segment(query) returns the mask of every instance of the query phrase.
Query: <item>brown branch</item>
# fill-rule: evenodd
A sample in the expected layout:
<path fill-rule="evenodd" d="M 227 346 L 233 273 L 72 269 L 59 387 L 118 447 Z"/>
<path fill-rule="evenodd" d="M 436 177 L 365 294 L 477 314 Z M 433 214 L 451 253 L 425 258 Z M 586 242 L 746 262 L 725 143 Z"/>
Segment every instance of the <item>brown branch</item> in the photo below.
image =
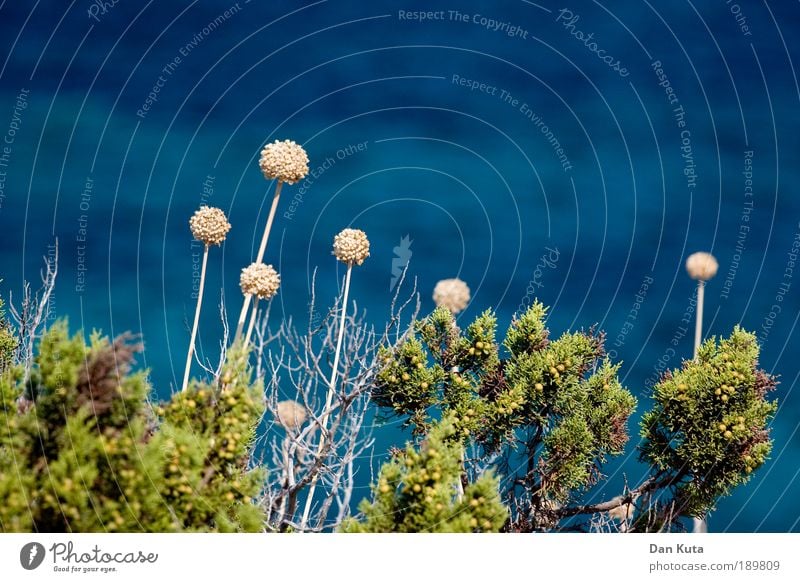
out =
<path fill-rule="evenodd" d="M 683 471 L 677 474 L 662 476 L 658 474 L 647 479 L 643 484 L 636 488 L 628 491 L 609 500 L 601 503 L 559 508 L 556 512 L 560 518 L 583 514 L 590 514 L 606 512 L 621 506 L 627 503 L 633 503 L 643 494 L 674 485 L 678 483 L 686 475 Z"/>

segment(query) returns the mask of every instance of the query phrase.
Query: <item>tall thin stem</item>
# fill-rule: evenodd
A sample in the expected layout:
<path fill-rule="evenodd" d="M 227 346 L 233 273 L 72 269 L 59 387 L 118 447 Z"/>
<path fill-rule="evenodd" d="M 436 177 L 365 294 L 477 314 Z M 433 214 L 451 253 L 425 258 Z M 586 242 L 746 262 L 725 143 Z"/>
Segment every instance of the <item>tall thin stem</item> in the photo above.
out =
<path fill-rule="evenodd" d="M 262 263 L 268 240 L 278 205 L 283 183 L 281 180 L 278 180 L 269 214 L 255 263 Z M 249 294 L 244 296 L 244 301 L 238 322 L 234 340 L 235 341 L 241 336 L 247 316 L 251 298 Z"/>
<path fill-rule="evenodd" d="M 696 321 L 694 343 L 694 349 L 693 358 L 696 359 L 701 342 L 702 336 L 703 306 L 704 308 L 704 292 L 705 282 L 701 280 L 698 283 L 697 296 Z"/>
<path fill-rule="evenodd" d="M 186 363 L 182 386 L 182 392 L 187 390 L 192 360 L 194 354 L 194 350 L 199 321 L 204 290 L 204 285 L 206 273 L 209 249 L 209 245 L 206 244 L 204 249 L 196 309 Z"/>
<path fill-rule="evenodd" d="M 701 344 L 702 334 L 702 327 L 704 300 L 704 292 L 705 282 L 699 279 L 698 283 L 696 307 L 696 321 L 694 343 L 693 359 L 697 359 L 699 348 Z M 708 529 L 706 520 L 701 518 L 693 517 L 693 533 L 707 533 Z"/>
<path fill-rule="evenodd" d="M 257 312 L 259 299 L 257 296 L 253 306 L 252 311 L 250 319 L 245 337 L 244 345 L 247 346 L 249 345 L 252 333 L 255 323 L 257 316 Z"/>
<path fill-rule="evenodd" d="M 342 309 L 336 348 L 331 376 L 326 397 L 326 401 L 321 420 L 321 431 L 320 442 L 317 451 L 317 455 L 321 454 L 326 442 L 325 432 L 327 428 L 328 412 L 335 392 L 339 360 L 343 341 L 352 268 L 352 263 L 347 268 L 341 309 Z M 315 491 L 319 473 L 317 471 L 312 478 L 309 491 L 304 508 L 300 524 L 301 530 L 304 529 L 307 523 Z"/>

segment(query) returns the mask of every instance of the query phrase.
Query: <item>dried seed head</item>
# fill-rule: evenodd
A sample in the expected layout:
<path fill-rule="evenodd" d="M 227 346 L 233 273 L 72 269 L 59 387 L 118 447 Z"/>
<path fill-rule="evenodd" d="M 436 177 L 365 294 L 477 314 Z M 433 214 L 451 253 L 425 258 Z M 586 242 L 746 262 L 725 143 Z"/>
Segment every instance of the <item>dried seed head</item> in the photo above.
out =
<path fill-rule="evenodd" d="M 265 177 L 270 180 L 278 179 L 289 184 L 293 184 L 302 179 L 308 174 L 309 169 L 308 165 L 309 161 L 307 154 L 301 146 L 292 140 L 276 141 L 266 145 L 263 149 L 260 156 L 259 165 Z"/>
<path fill-rule="evenodd" d="M 220 245 L 225 239 L 231 227 L 223 211 L 218 208 L 203 205 L 194 213 L 189 222 L 190 229 L 195 239 L 207 245 Z"/>
<path fill-rule="evenodd" d="M 369 255 L 369 251 L 370 247 L 368 238 L 362 230 L 348 228 L 343 230 L 335 236 L 333 247 L 333 253 L 338 260 L 350 265 L 361 265 Z"/>
<path fill-rule="evenodd" d="M 294 400 L 286 400 L 277 403 L 277 417 L 282 426 L 288 430 L 296 430 L 305 422 L 307 415 L 305 408 Z"/>
<path fill-rule="evenodd" d="M 624 522 L 632 518 L 634 514 L 634 508 L 633 504 L 625 503 L 608 511 L 609 518 L 622 522 Z"/>
<path fill-rule="evenodd" d="M 444 307 L 456 314 L 464 310 L 467 306 L 470 300 L 470 290 L 465 282 L 457 278 L 452 278 L 439 281 L 434 288 L 433 299 L 438 307 Z"/>
<path fill-rule="evenodd" d="M 276 294 L 280 285 L 280 276 L 271 265 L 266 265 L 262 263 L 254 263 L 242 270 L 240 278 L 240 287 L 244 295 L 254 295 L 261 299 L 270 299 Z"/>
<path fill-rule="evenodd" d="M 686 268 L 689 275 L 692 279 L 703 281 L 708 281 L 716 275 L 718 268 L 718 263 L 714 256 L 709 253 L 703 252 L 698 252 L 689 256 L 686 262 Z"/>

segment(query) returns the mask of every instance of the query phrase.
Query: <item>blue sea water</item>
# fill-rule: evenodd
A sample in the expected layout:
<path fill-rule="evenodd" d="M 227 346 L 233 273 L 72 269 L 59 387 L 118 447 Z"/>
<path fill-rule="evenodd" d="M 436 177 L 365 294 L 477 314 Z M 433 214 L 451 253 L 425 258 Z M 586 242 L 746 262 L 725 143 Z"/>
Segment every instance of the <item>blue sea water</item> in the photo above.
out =
<path fill-rule="evenodd" d="M 36 282 L 49 245 L 59 241 L 59 274 L 53 314 L 68 317 L 73 328 L 142 332 L 147 347 L 143 360 L 161 397 L 169 394 L 180 380 L 194 304 L 192 282 L 197 249 L 192 247 L 186 220 L 203 200 L 227 210 L 233 227 L 227 243 L 212 253 L 201 332 L 203 350 L 213 356 L 221 330 L 215 307 L 223 288 L 232 314 L 238 313 L 238 271 L 254 257 L 272 193 L 257 167 L 258 151 L 269 140 L 289 138 L 304 144 L 311 158 L 312 176 L 306 185 L 286 186 L 267 255 L 283 276 L 276 313 L 303 319 L 314 268 L 321 300 L 331 302 L 344 274 L 330 255 L 331 238 L 346 225 L 369 232 L 372 257 L 354 273 L 352 294 L 378 324 L 387 313 L 396 247 L 408 236 L 409 272 L 422 290 L 423 310 L 431 310 L 430 290 L 440 278 L 459 276 L 471 286 L 474 298 L 462 322 L 492 306 L 503 329 L 520 306 L 535 296 L 552 307 L 549 323 L 554 333 L 597 324 L 608 332 L 608 348 L 622 361 L 624 382 L 639 398 L 639 410 L 649 407 L 648 388 L 661 370 L 692 356 L 693 284 L 682 266 L 689 253 L 707 249 L 718 257 L 721 271 L 706 287 L 706 333 L 727 334 L 738 323 L 760 335 L 763 368 L 780 376 L 773 459 L 744 487 L 722 501 L 710 521 L 712 531 L 800 531 L 800 460 L 797 334 L 800 275 L 795 264 L 800 225 L 798 153 L 798 5 L 778 2 L 691 1 L 517 1 L 404 2 L 108 1 L 0 1 L 0 293 L 17 297 L 24 279 Z M 609 482 L 590 494 L 600 500 L 645 474 L 632 452 L 608 465 Z M 378 429 L 377 454 L 407 437 L 394 426 Z M 367 494 L 366 472 L 356 497 Z"/>

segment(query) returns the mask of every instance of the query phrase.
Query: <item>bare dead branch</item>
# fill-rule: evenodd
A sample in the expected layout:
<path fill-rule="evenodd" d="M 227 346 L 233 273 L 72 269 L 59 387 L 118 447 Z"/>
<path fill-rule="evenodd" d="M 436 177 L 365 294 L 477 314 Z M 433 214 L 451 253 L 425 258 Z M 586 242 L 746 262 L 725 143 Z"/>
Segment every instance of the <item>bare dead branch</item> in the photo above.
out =
<path fill-rule="evenodd" d="M 13 295 L 9 292 L 9 311 L 15 324 L 18 341 L 17 347 L 14 355 L 15 363 L 23 365 L 25 369 L 26 379 L 29 374 L 33 359 L 34 344 L 41 338 L 46 329 L 48 320 L 54 318 L 52 302 L 54 289 L 58 270 L 58 239 L 49 248 L 48 255 L 44 257 L 45 268 L 39 273 L 43 285 L 34 294 L 28 282 L 23 282 L 22 296 L 18 307 L 14 302 Z"/>
<path fill-rule="evenodd" d="M 408 331 L 403 325 L 407 318 L 407 326 L 416 318 L 419 302 L 417 297 L 417 310 L 409 311 L 414 304 L 415 290 L 408 299 L 399 302 L 400 284 L 391 301 L 389 323 L 379 333 L 369 324 L 355 302 L 345 318 L 345 336 L 338 374 L 341 379 L 329 407 L 325 403 L 342 306 L 341 293 L 323 317 L 317 307 L 317 293 L 312 284 L 307 324 L 303 330 L 298 329 L 291 317 L 270 326 L 268 309 L 258 317 L 253 339 L 256 375 L 265 382 L 266 417 L 272 421 L 259 439 L 260 448 L 266 451 L 262 464 L 268 467 L 268 476 L 261 502 L 268 511 L 268 531 L 323 531 L 335 529 L 349 515 L 359 459 L 370 459 L 374 442 L 368 421 L 369 395 L 378 366 L 377 353 L 382 344 Z M 304 422 L 294 428 L 281 425 L 278 414 L 278 404 L 287 399 L 295 401 L 304 411 Z M 298 502 L 305 499 L 309 485 L 315 478 L 318 490 L 325 492 L 312 507 L 312 512 L 305 528 L 299 528 Z M 318 446 L 324 433 L 324 446 Z"/>

